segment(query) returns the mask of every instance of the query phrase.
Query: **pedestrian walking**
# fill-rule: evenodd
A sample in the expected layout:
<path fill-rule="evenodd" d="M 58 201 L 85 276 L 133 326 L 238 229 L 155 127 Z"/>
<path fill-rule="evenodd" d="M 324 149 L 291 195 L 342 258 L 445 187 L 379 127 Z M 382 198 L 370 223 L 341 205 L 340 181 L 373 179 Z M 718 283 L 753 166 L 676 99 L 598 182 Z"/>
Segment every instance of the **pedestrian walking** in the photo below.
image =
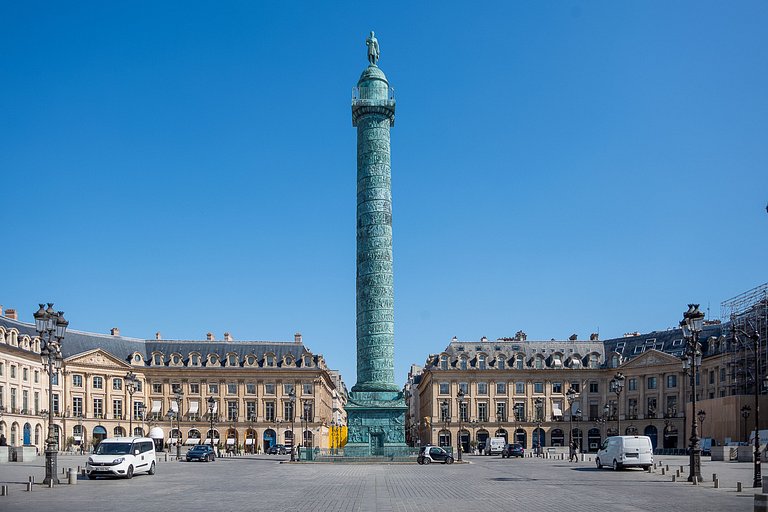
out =
<path fill-rule="evenodd" d="M 578 462 L 577 447 L 576 441 L 572 441 L 569 446 L 569 462 Z"/>

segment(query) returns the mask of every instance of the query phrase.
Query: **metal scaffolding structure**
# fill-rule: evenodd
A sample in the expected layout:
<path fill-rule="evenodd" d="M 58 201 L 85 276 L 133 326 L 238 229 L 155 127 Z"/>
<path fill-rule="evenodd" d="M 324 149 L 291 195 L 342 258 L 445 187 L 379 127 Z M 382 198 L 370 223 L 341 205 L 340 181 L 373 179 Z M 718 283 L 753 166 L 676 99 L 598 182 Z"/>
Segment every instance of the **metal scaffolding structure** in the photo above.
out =
<path fill-rule="evenodd" d="M 721 318 L 726 327 L 724 331 L 725 339 L 721 340 L 720 347 L 726 357 L 727 363 L 730 394 L 750 394 L 754 392 L 754 386 L 759 376 L 755 376 L 755 357 L 759 358 L 761 375 L 765 375 L 768 367 L 768 282 L 721 303 Z M 759 340 L 756 347 L 750 336 L 757 332 L 759 335 Z"/>

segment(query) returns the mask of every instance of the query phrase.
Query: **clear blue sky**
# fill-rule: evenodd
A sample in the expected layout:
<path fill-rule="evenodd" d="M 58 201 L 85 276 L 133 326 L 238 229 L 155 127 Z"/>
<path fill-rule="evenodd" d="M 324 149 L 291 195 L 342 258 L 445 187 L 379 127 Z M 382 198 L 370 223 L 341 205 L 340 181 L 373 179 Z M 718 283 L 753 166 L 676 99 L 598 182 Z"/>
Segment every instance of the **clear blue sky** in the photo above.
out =
<path fill-rule="evenodd" d="M 700 302 L 718 318 L 720 302 L 765 281 L 768 244 L 768 2 L 369 2 L 139 2 L 4 2 L 0 8 L 0 152 L 2 305 L 16 308 L 30 322 L 38 301 L 55 301 L 77 330 L 104 332 L 117 325 L 128 336 L 203 339 L 206 332 L 232 332 L 236 339 L 290 340 L 300 330 L 308 346 L 355 384 L 355 129 L 351 126 L 350 93 L 366 63 L 365 36 L 373 28 L 381 45 L 380 65 L 397 91 L 397 121 L 392 133 L 397 379 L 403 382 L 408 366 L 443 348 L 454 334 L 462 339 L 497 338 L 525 330 L 531 339 L 583 337 L 599 329 L 602 338 L 675 326 L 689 301 Z"/>

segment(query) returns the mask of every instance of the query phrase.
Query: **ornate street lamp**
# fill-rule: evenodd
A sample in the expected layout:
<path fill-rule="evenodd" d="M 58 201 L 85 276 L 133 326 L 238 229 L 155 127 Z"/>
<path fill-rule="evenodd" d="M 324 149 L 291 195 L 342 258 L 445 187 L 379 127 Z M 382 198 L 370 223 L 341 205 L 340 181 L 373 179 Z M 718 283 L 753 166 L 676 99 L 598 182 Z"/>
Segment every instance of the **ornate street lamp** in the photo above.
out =
<path fill-rule="evenodd" d="M 177 407 L 176 415 L 177 419 L 177 429 L 176 446 L 176 450 L 177 460 L 181 460 L 181 432 L 180 423 L 182 415 L 182 403 L 183 393 L 181 388 L 179 387 L 174 394 L 176 399 Z"/>
<path fill-rule="evenodd" d="M 207 400 L 210 423 L 210 433 L 209 431 L 210 437 L 212 451 L 214 446 L 214 411 L 216 406 L 216 402 L 213 396 L 209 396 Z"/>
<path fill-rule="evenodd" d="M 620 420 L 620 396 L 623 390 L 624 386 L 625 379 L 624 375 L 619 371 L 611 380 L 609 386 L 610 386 L 610 390 L 616 394 L 616 410 L 617 432 L 618 435 L 621 435 Z"/>
<path fill-rule="evenodd" d="M 129 395 L 129 436 L 133 436 L 132 422 L 133 416 L 133 396 L 136 390 L 137 384 L 137 380 L 136 376 L 132 371 L 128 371 L 124 379 L 126 384 L 126 389 Z"/>
<path fill-rule="evenodd" d="M 744 422 L 745 442 L 748 443 L 749 441 L 749 436 L 747 430 L 747 420 L 750 415 L 751 409 L 750 405 L 746 405 L 741 408 L 741 415 L 744 420 Z"/>
<path fill-rule="evenodd" d="M 463 414 L 464 407 L 466 403 L 465 400 L 465 394 L 460 388 L 457 394 L 458 410 L 458 416 L 459 426 L 457 436 L 457 461 L 462 462 L 462 451 L 461 438 Z"/>
<path fill-rule="evenodd" d="M 733 335 L 735 341 L 738 341 L 737 334 L 745 335 L 749 338 L 753 345 L 754 361 L 754 409 L 755 413 L 754 466 L 754 474 L 753 487 L 762 487 L 760 443 L 759 432 L 759 403 L 760 385 L 761 381 L 760 376 L 760 354 L 761 350 L 760 343 L 760 335 L 756 330 L 751 334 L 746 333 L 743 329 L 734 328 Z M 768 374 L 762 382 L 764 386 L 768 379 Z"/>
<path fill-rule="evenodd" d="M 57 465 L 58 441 L 55 437 L 53 419 L 53 388 L 55 376 L 60 371 L 63 359 L 61 351 L 61 347 L 69 322 L 65 320 L 63 311 L 56 312 L 53 308 L 53 303 L 47 303 L 47 310 L 44 304 L 39 304 L 39 310 L 34 315 L 36 329 L 43 345 L 41 352 L 41 360 L 48 373 L 49 379 L 48 435 L 46 441 L 45 453 L 46 461 L 46 473 L 43 483 L 47 485 L 58 484 L 57 471 Z"/>
<path fill-rule="evenodd" d="M 574 442 L 573 435 L 573 419 L 574 413 L 573 408 L 573 404 L 576 399 L 578 395 L 574 388 L 570 387 L 566 394 L 566 399 L 569 405 L 569 447 L 572 447 Z"/>
<path fill-rule="evenodd" d="M 702 438 L 704 437 L 703 424 L 706 417 L 706 411 L 702 410 L 699 410 L 697 414 L 698 419 L 699 423 L 701 426 L 701 434 Z"/>
<path fill-rule="evenodd" d="M 290 461 L 295 463 L 295 446 L 296 444 L 294 424 L 295 420 L 295 409 L 296 399 L 295 386 L 291 390 L 288 395 L 291 406 L 291 431 L 292 435 L 291 450 L 291 456 Z"/>
<path fill-rule="evenodd" d="M 537 456 L 543 453 L 543 449 L 541 440 L 542 436 L 542 432 L 541 428 L 542 420 L 543 399 L 539 397 L 534 400 L 534 404 L 536 409 L 537 436 L 536 434 Z"/>
<path fill-rule="evenodd" d="M 690 369 L 690 378 L 692 409 L 693 413 L 691 420 L 691 433 L 689 446 L 690 450 L 689 476 L 687 481 L 697 484 L 702 481 L 700 463 L 701 453 L 700 440 L 697 421 L 695 413 L 696 409 L 696 376 L 701 363 L 702 352 L 699 340 L 699 335 L 703 328 L 704 313 L 700 311 L 698 304 L 689 304 L 688 309 L 684 314 L 680 324 L 686 343 L 685 356 L 683 360 L 683 369 Z"/>

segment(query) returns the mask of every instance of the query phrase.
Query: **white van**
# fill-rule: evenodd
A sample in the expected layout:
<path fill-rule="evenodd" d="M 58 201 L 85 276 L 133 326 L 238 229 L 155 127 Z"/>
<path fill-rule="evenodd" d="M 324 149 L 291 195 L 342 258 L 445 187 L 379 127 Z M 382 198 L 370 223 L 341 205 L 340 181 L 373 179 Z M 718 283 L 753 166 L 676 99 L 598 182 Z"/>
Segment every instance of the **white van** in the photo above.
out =
<path fill-rule="evenodd" d="M 605 465 L 610 466 L 615 470 L 625 467 L 637 466 L 646 469 L 652 466 L 653 462 L 653 452 L 651 440 L 648 436 L 614 436 L 606 438 L 597 454 L 596 461 L 597 468 L 601 468 Z"/>
<path fill-rule="evenodd" d="M 156 457 L 154 444 L 151 438 L 137 437 L 116 437 L 102 440 L 87 461 L 86 468 L 86 473 L 90 479 L 94 479 L 98 476 L 118 476 L 130 479 L 134 474 L 142 472 L 154 475 L 156 470 Z"/>
<path fill-rule="evenodd" d="M 486 455 L 501 454 L 506 444 L 505 438 L 501 437 L 493 437 L 488 440 L 485 451 Z"/>

